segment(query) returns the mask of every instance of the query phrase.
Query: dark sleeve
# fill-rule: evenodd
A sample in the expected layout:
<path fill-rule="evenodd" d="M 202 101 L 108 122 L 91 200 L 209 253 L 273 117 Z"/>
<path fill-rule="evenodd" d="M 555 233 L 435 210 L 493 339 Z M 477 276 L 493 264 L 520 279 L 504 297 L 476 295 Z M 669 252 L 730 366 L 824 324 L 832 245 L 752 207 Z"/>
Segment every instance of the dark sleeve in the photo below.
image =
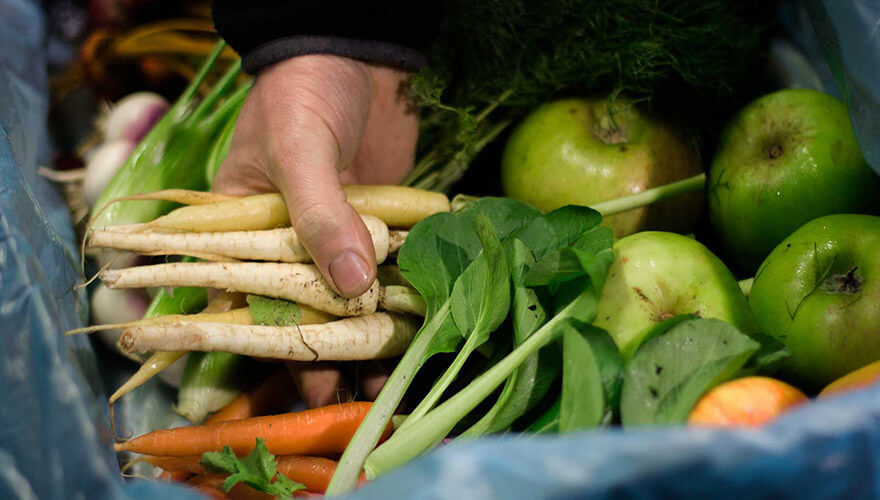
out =
<path fill-rule="evenodd" d="M 436 36 L 442 16 L 442 1 L 430 0 L 416 2 L 399 0 L 214 0 L 212 12 L 217 31 L 241 56 L 244 71 L 254 74 L 262 68 L 287 58 L 308 54 L 331 54 L 413 70 L 418 69 L 425 64 L 424 52 Z"/>

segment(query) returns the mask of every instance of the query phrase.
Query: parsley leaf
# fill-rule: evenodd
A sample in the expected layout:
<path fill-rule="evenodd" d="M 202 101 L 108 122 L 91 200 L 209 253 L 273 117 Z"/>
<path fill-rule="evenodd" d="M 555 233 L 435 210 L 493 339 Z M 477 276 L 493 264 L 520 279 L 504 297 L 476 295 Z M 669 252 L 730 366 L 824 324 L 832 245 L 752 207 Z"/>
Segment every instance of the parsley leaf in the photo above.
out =
<path fill-rule="evenodd" d="M 294 326 L 299 323 L 301 315 L 301 311 L 296 303 L 286 300 L 248 294 L 247 299 L 249 312 L 255 325 L 274 326 Z"/>
<path fill-rule="evenodd" d="M 224 446 L 220 452 L 207 452 L 203 454 L 201 463 L 209 473 L 224 473 L 229 474 L 223 485 L 224 490 L 228 492 L 234 486 L 240 482 L 244 483 L 254 489 L 277 497 L 290 498 L 294 491 L 305 489 L 304 485 L 296 482 L 280 473 L 276 473 L 277 463 L 274 456 L 269 452 L 264 439 L 257 437 L 255 447 L 248 455 L 241 459 L 236 456 L 229 446 Z"/>

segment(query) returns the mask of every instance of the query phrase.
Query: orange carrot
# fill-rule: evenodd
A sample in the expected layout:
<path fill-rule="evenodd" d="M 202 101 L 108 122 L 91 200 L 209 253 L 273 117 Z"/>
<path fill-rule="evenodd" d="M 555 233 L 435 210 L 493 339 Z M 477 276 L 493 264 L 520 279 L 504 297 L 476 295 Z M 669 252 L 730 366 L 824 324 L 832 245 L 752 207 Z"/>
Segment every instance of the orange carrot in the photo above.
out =
<path fill-rule="evenodd" d="M 127 451 L 144 454 L 170 456 L 200 455 L 208 451 L 218 451 L 227 444 L 236 455 L 245 455 L 253 448 L 257 436 L 265 439 L 269 452 L 276 455 L 322 455 L 342 453 L 371 406 L 370 402 L 350 402 L 292 413 L 249 418 L 240 420 L 154 431 L 126 442 L 116 443 L 114 447 L 116 451 Z M 385 436 L 391 433 L 390 423 L 385 430 Z"/>
<path fill-rule="evenodd" d="M 274 500 L 275 497 L 255 490 L 243 483 L 239 483 L 232 487 L 228 494 L 228 498 L 232 500 Z M 305 490 L 293 491 L 292 498 L 322 498 L 323 495 Z"/>
<path fill-rule="evenodd" d="M 290 374 L 286 370 L 282 369 L 269 377 L 252 391 L 244 393 L 206 419 L 205 424 L 211 424 L 216 422 L 237 420 L 269 414 L 281 409 L 280 406 L 291 401 L 291 395 L 295 395 L 295 388 Z"/>
<path fill-rule="evenodd" d="M 336 461 L 323 457 L 301 456 L 277 456 L 277 471 L 283 474 L 292 480 L 303 484 L 310 491 L 323 493 L 326 489 L 337 465 Z M 207 473 L 201 463 L 201 456 L 172 457 L 144 456 L 144 461 L 171 473 L 202 474 Z"/>
<path fill-rule="evenodd" d="M 185 470 L 168 471 L 166 470 L 160 475 L 160 479 L 175 482 L 184 482 L 188 480 L 194 474 L 190 472 Z"/>
<path fill-rule="evenodd" d="M 176 457 L 143 455 L 142 460 L 154 466 L 162 469 L 168 473 L 182 472 L 196 475 L 205 474 L 205 470 L 200 462 L 203 456 L 180 456 Z"/>
<path fill-rule="evenodd" d="M 185 484 L 188 485 L 211 498 L 227 500 L 227 499 L 238 500 L 274 500 L 274 497 L 265 493 L 257 491 L 243 483 L 239 483 L 232 487 L 228 493 L 224 491 L 222 486 L 226 476 L 222 475 L 208 474 L 204 474 L 196 476 Z M 298 498 L 321 497 L 321 495 L 305 490 L 294 491 L 292 496 Z"/>
<path fill-rule="evenodd" d="M 209 498 L 217 500 L 228 500 L 229 496 L 223 491 L 222 487 L 225 477 L 221 475 L 212 475 L 207 474 L 203 475 L 195 476 L 184 483 Z"/>

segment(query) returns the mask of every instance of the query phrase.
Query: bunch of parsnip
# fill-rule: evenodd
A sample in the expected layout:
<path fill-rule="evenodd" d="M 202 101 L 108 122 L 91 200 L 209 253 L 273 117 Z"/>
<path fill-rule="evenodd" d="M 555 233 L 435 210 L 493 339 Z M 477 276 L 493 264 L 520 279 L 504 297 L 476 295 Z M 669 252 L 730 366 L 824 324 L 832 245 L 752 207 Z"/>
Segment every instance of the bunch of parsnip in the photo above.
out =
<path fill-rule="evenodd" d="M 124 328 L 118 344 L 126 352 L 153 353 L 140 370 L 109 399 L 112 403 L 190 351 L 218 352 L 289 361 L 347 361 L 388 358 L 399 355 L 407 348 L 424 315 L 424 303 L 418 293 L 399 278 L 392 264 L 384 265 L 380 276 L 397 276 L 374 284 L 359 297 L 347 298 L 337 295 L 321 275 L 290 225 L 286 204 L 278 193 L 237 198 L 213 193 L 183 190 L 166 190 L 126 197 L 112 201 L 161 200 L 186 205 L 149 222 L 88 229 L 85 242 L 87 247 L 120 250 L 145 255 L 183 256 L 182 261 L 101 271 L 98 276 L 108 288 L 195 287 L 247 294 L 248 307 L 210 307 L 196 314 L 164 314 L 125 324 L 97 325 L 68 332 L 73 333 Z M 372 236 L 378 265 L 397 252 L 407 234 L 407 229 L 431 214 L 451 210 L 448 198 L 442 194 L 398 186 L 346 186 L 347 199 L 361 215 Z"/>

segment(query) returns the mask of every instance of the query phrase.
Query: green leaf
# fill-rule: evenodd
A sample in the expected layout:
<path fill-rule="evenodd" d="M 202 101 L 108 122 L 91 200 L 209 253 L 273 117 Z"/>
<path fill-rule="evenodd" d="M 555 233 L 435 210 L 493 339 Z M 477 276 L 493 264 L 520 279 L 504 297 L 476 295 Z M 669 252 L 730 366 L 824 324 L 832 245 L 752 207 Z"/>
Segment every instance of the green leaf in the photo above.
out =
<path fill-rule="evenodd" d="M 507 381 L 493 407 L 477 422 L 461 435 L 465 437 L 476 437 L 486 433 L 499 431 L 506 428 L 528 409 L 533 400 L 540 399 L 540 395 L 535 393 L 546 389 L 550 384 L 535 385 L 538 380 L 539 357 L 537 353 L 527 360 Z M 512 279 L 515 285 L 510 309 L 512 321 L 514 348 L 520 344 L 546 320 L 546 313 L 535 291 L 518 285 L 527 268 L 534 264 L 535 260 L 531 252 L 520 239 L 512 238 L 505 247 Z M 547 380 L 545 375 L 540 381 Z"/>
<path fill-rule="evenodd" d="M 636 351 L 625 370 L 621 399 L 621 415 L 623 426 L 676 424 L 684 422 L 698 399 L 709 389 L 733 376 L 759 348 L 759 344 L 726 322 L 715 319 L 688 319 L 677 324 L 664 333 L 642 344 Z"/>
<path fill-rule="evenodd" d="M 514 347 L 519 345 L 547 320 L 547 313 L 537 290 L 526 287 L 525 278 L 536 265 L 536 257 L 547 256 L 551 261 L 561 255 L 569 256 L 570 276 L 581 277 L 586 273 L 575 253 L 564 253 L 558 248 L 574 244 L 586 236 L 601 223 L 601 217 L 594 209 L 578 206 L 566 206 L 534 219 L 513 234 L 505 246 L 514 287 L 511 315 L 514 337 Z M 560 372 L 558 356 L 544 349 L 529 357 L 508 379 L 493 407 L 475 424 L 462 434 L 468 438 L 506 429 L 518 418 L 540 401 Z M 588 238 L 598 238 L 610 246 L 611 240 L 603 229 Z M 551 278 L 555 278 L 559 270 L 549 270 Z M 582 247 L 590 247 L 586 242 L 581 242 Z"/>
<path fill-rule="evenodd" d="M 575 254 L 571 248 L 566 247 L 549 253 L 539 262 L 529 269 L 529 271 L 524 278 L 525 285 L 531 287 L 554 285 L 577 278 L 584 275 L 584 270 Z"/>
<path fill-rule="evenodd" d="M 561 398 L 556 398 L 553 404 L 540 416 L 531 424 L 527 427 L 526 432 L 536 434 L 555 433 L 559 432 L 559 424 L 561 405 Z"/>
<path fill-rule="evenodd" d="M 477 345 L 482 344 L 506 317 L 510 306 L 510 277 L 504 251 L 491 222 L 484 214 L 478 214 L 473 223 L 474 230 L 481 242 L 482 251 L 478 259 L 463 272 L 454 285 L 451 297 L 451 313 L 459 332 L 470 337 L 478 336 Z"/>
<path fill-rule="evenodd" d="M 564 325 L 572 318 L 589 324 L 594 320 L 598 307 L 598 298 L 608 271 L 614 259 L 610 231 L 593 228 L 580 237 L 575 254 L 584 270 L 584 276 L 567 282 L 557 290 L 547 290 L 555 294 L 552 298 L 557 306 L 555 315 L 506 356 L 461 390 L 410 426 L 399 428 L 390 438 L 371 453 L 364 466 L 368 479 L 377 476 L 408 461 L 436 444 L 449 434 L 456 424 L 501 386 L 529 357 L 558 338 Z"/>
<path fill-rule="evenodd" d="M 425 322 L 400 360 L 343 454 L 328 489 L 330 493 L 348 491 L 353 488 L 364 467 L 367 456 L 376 446 L 383 431 L 413 378 L 426 360 L 436 353 L 453 351 L 458 345 L 462 338 L 452 318 L 450 298 L 455 282 L 483 248 L 473 228 L 473 220 L 480 214 L 485 215 L 494 227 L 497 239 L 501 241 L 536 217 L 541 215 L 540 211 L 524 203 L 502 198 L 484 198 L 472 203 L 459 212 L 435 214 L 418 223 L 409 233 L 398 255 L 398 265 L 404 277 L 425 298 L 426 308 Z"/>
<path fill-rule="evenodd" d="M 449 299 L 456 280 L 480 253 L 482 249 L 480 240 L 473 228 L 474 219 L 481 214 L 488 218 L 495 230 L 498 239 L 502 240 L 540 214 L 538 210 L 524 203 L 502 198 L 484 198 L 469 205 L 460 212 L 436 214 L 423 220 L 411 230 L 398 255 L 398 265 L 404 277 L 422 296 L 427 304 L 426 325 L 439 308 Z M 426 354 L 426 358 L 436 353 L 453 351 L 462 339 L 450 316 L 435 328 L 430 348 Z"/>
<path fill-rule="evenodd" d="M 220 452 L 207 452 L 203 454 L 201 463 L 209 473 L 220 474 L 228 474 L 223 485 L 224 490 L 228 492 L 238 483 L 244 483 L 257 491 L 284 498 L 290 498 L 294 491 L 305 489 L 304 485 L 293 481 L 282 474 L 276 473 L 277 463 L 274 456 L 269 452 L 264 439 L 256 437 L 256 445 L 248 455 L 241 459 L 234 454 L 229 446 L 224 446 Z"/>
<path fill-rule="evenodd" d="M 450 299 L 452 317 L 457 329 L 466 340 L 451 364 L 437 380 L 428 393 L 411 413 L 401 428 L 409 427 L 434 406 L 459 373 L 465 362 L 474 350 L 486 342 L 491 334 L 506 318 L 510 304 L 510 276 L 504 250 L 489 219 L 480 213 L 473 221 L 474 231 L 480 239 L 482 250 L 478 258 L 471 263 L 455 282 Z"/>
<path fill-rule="evenodd" d="M 231 474 L 237 472 L 239 461 L 238 457 L 234 454 L 229 446 L 224 446 L 220 452 L 207 452 L 203 454 L 201 463 L 209 473 L 224 473 Z"/>
<path fill-rule="evenodd" d="M 670 329 L 680 323 L 692 319 L 697 319 L 698 316 L 691 314 L 681 314 L 655 324 L 645 333 L 640 345 L 645 343 L 650 340 L 665 333 Z"/>
<path fill-rule="evenodd" d="M 749 336 L 760 344 L 760 349 L 750 358 L 748 362 L 739 373 L 740 376 L 757 375 L 763 375 L 768 376 L 774 374 L 782 362 L 791 356 L 791 351 L 783 344 L 778 340 L 770 336 L 762 334 L 753 334 Z"/>
<path fill-rule="evenodd" d="M 247 294 L 248 311 L 255 325 L 272 326 L 293 326 L 298 325 L 301 317 L 301 311 L 296 303 L 282 299 L 273 298 Z"/>
<path fill-rule="evenodd" d="M 559 432 L 566 432 L 597 427 L 610 422 L 613 417 L 619 397 L 623 364 L 623 359 L 613 340 L 604 330 L 584 324 L 570 324 L 565 329 L 563 336 L 563 373 L 560 411 L 559 416 Z"/>

